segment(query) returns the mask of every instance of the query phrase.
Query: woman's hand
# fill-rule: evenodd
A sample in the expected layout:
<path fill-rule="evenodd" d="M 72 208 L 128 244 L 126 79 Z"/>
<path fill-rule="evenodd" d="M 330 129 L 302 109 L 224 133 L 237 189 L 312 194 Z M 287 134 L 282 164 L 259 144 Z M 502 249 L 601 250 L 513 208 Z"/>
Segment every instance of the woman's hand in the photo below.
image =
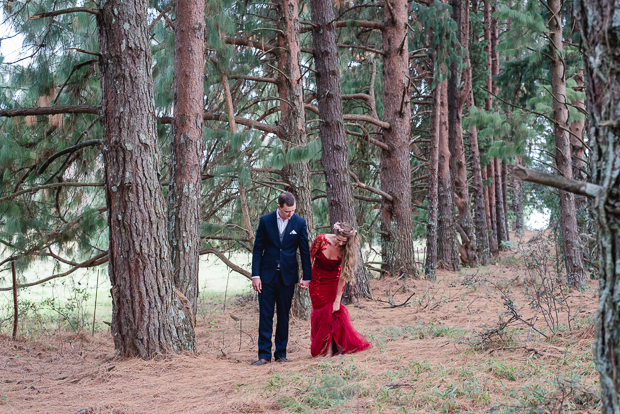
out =
<path fill-rule="evenodd" d="M 334 313 L 340 310 L 340 300 L 336 300 L 333 304 L 332 313 Z"/>

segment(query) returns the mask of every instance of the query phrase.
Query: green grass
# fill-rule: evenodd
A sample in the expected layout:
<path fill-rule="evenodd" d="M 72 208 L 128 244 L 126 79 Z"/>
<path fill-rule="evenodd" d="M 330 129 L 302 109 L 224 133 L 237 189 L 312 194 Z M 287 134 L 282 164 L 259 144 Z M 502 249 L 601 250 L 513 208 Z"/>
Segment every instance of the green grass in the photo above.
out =
<path fill-rule="evenodd" d="M 70 329 L 76 329 L 78 324 L 83 322 L 83 328 L 92 329 L 93 312 L 95 311 L 95 296 L 97 296 L 95 329 L 105 328 L 101 322 L 110 320 L 112 309 L 107 264 L 97 269 L 80 269 L 68 276 L 52 280 L 43 284 L 19 290 L 18 295 L 21 312 L 29 311 L 21 318 L 25 322 L 30 316 L 32 324 L 21 327 L 26 335 L 42 329 L 45 322 L 55 324 L 61 322 L 67 323 Z M 250 282 L 243 276 L 231 271 L 218 259 L 212 256 L 202 256 L 200 264 L 199 282 L 201 287 L 201 294 L 210 297 L 222 296 L 227 289 L 227 297 L 252 293 Z M 57 264 L 50 260 L 38 260 L 31 265 L 26 272 L 18 276 L 20 283 L 29 283 L 68 270 L 70 266 Z M 2 291 L 0 295 L 0 332 L 8 327 L 2 325 L 2 321 L 10 318 L 13 312 L 13 297 L 11 291 Z M 251 256 L 247 254 L 240 254 L 230 257 L 234 262 L 246 269 L 250 268 Z M 10 273 L 5 273 L 0 276 L 0 287 L 11 287 Z M 5 321 L 6 326 L 11 321 Z"/>

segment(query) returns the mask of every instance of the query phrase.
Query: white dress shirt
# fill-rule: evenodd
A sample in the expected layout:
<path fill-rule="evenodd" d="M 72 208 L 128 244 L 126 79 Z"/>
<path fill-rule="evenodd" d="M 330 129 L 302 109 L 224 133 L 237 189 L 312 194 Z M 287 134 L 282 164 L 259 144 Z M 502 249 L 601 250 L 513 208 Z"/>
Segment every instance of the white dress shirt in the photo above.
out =
<path fill-rule="evenodd" d="M 288 225 L 289 219 L 283 220 L 281 216 L 280 215 L 279 211 L 276 211 L 277 223 L 279 233 L 283 233 Z M 256 278 L 260 278 L 260 276 L 256 275 L 251 277 L 253 278 L 252 279 Z"/>
<path fill-rule="evenodd" d="M 282 234 L 285 230 L 288 224 L 289 220 L 290 219 L 283 220 L 278 211 L 276 212 L 277 218 L 277 222 L 279 233 Z"/>

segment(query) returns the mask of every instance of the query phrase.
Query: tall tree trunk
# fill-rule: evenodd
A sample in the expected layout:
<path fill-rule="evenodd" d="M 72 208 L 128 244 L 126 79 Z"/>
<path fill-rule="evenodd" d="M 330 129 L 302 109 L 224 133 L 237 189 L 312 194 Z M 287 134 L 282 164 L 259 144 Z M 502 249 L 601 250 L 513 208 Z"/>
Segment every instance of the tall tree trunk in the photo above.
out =
<path fill-rule="evenodd" d="M 488 264 L 489 256 L 489 242 L 484 193 L 481 169 L 480 153 L 478 143 L 478 132 L 476 126 L 471 126 L 469 132 L 469 145 L 471 156 L 472 186 L 474 201 L 474 225 L 476 237 L 476 248 L 479 263 L 483 265 Z M 464 57 L 463 81 L 467 95 L 466 103 L 470 111 L 474 104 L 471 63 L 468 52 Z M 470 27 L 469 0 L 463 0 L 461 18 L 462 35 L 464 39 L 462 42 L 462 46 L 469 49 L 469 33 Z"/>
<path fill-rule="evenodd" d="M 585 147 L 583 143 L 585 123 L 585 116 L 570 123 L 572 160 L 573 170 L 573 178 L 582 181 L 588 181 Z M 591 231 L 587 217 L 591 211 L 590 202 L 585 196 L 579 195 L 575 195 L 575 205 L 576 211 L 580 213 L 578 219 L 578 230 L 581 240 L 583 258 L 588 262 L 593 262 L 590 256 L 589 241 L 589 234 Z M 581 92 L 585 92 L 584 75 L 583 68 L 580 68 L 575 77 L 577 85 L 575 89 Z M 584 99 L 578 99 L 571 103 L 575 107 L 581 109 L 585 112 L 585 103 Z"/>
<path fill-rule="evenodd" d="M 620 256 L 620 190 L 620 133 L 616 123 L 620 116 L 620 75 L 617 69 L 620 65 L 620 44 L 615 40 L 620 38 L 620 24 L 616 17 L 620 12 L 620 4 L 612 0 L 580 0 L 576 2 L 581 24 L 581 36 L 583 40 L 587 98 L 587 108 L 591 118 L 588 123 L 590 142 L 592 149 L 592 176 L 595 183 L 603 187 L 601 193 L 594 201 L 594 208 L 599 226 L 598 232 L 599 276 L 600 283 L 599 300 L 594 348 L 594 359 L 600 374 L 602 414 L 620 414 L 620 294 L 619 290 L 620 272 L 620 264 L 618 260 Z"/>
<path fill-rule="evenodd" d="M 383 129 L 383 141 L 389 146 L 389 150 L 383 150 L 380 163 L 381 189 L 393 197 L 393 202 L 382 200 L 381 215 L 381 229 L 383 233 L 383 244 L 387 249 L 387 259 L 388 271 L 393 274 L 403 273 L 415 274 L 413 236 L 413 213 L 411 205 L 411 173 L 409 151 L 410 125 L 411 113 L 409 87 L 409 72 L 408 31 L 407 23 L 408 17 L 408 0 L 385 0 L 383 42 L 384 61 L 383 68 L 384 92 L 384 120 L 390 124 L 390 129 Z"/>
<path fill-rule="evenodd" d="M 490 186 L 484 185 L 483 188 L 487 227 L 488 233 L 489 253 L 493 255 L 497 255 L 497 249 L 496 240 L 491 233 L 493 232 L 493 229 L 491 215 L 490 189 Z M 481 172 L 482 179 L 485 183 L 488 179 L 487 172 L 489 166 L 486 166 L 480 170 Z"/>
<path fill-rule="evenodd" d="M 461 235 L 461 243 L 459 250 L 464 263 L 475 264 L 478 260 L 476 249 L 476 238 L 471 213 L 467 175 L 467 168 L 462 127 L 463 109 L 468 93 L 468 85 L 464 84 L 462 89 L 458 89 L 459 73 L 458 66 L 455 61 L 450 67 L 451 75 L 448 81 L 449 140 L 450 160 L 450 170 L 454 187 L 454 200 L 458 210 L 458 220 L 455 220 L 455 225 Z M 463 13 L 469 13 L 469 9 L 461 8 L 463 0 L 449 0 L 452 7 L 452 16 L 456 23 L 458 28 L 457 39 L 466 48 L 468 43 L 469 19 L 463 17 Z"/>
<path fill-rule="evenodd" d="M 508 200 L 508 177 L 507 164 L 505 160 L 502 160 L 501 165 L 501 174 L 503 194 L 504 223 L 506 231 L 506 240 L 510 242 L 510 238 L 508 228 L 509 228 L 508 223 L 508 208 L 507 204 Z"/>
<path fill-rule="evenodd" d="M 438 237 L 438 173 L 439 151 L 439 127 L 441 114 L 440 110 L 441 100 L 441 90 L 440 83 L 437 81 L 433 94 L 433 100 L 431 122 L 431 129 L 430 148 L 428 160 L 428 207 L 427 230 L 427 251 L 425 267 L 425 271 L 430 280 L 436 280 Z"/>
<path fill-rule="evenodd" d="M 146 0 L 111 0 L 102 5 L 98 16 L 100 61 L 102 92 L 102 107 L 103 149 L 109 229 L 109 272 L 113 307 L 111 329 L 116 350 L 123 356 L 137 356 L 148 358 L 155 355 L 194 349 L 194 333 L 190 320 L 183 311 L 175 291 L 169 244 L 167 238 L 165 204 L 159 180 L 160 154 L 156 138 L 153 82 L 146 5 Z"/>
<path fill-rule="evenodd" d="M 460 260 L 458 252 L 455 230 L 454 211 L 454 194 L 452 181 L 450 171 L 450 157 L 448 131 L 448 104 L 447 81 L 443 81 L 437 86 L 440 90 L 441 97 L 440 110 L 438 153 L 438 240 L 438 250 L 437 254 L 438 258 L 438 266 L 448 270 L 460 270 Z"/>
<path fill-rule="evenodd" d="M 228 115 L 229 129 L 232 134 L 237 133 L 235 117 L 235 110 L 227 74 L 221 67 L 218 62 L 214 60 L 219 72 L 222 83 L 224 96 Z M 251 246 L 254 244 L 255 238 L 249 207 L 247 200 L 247 195 L 245 187 L 241 181 L 238 182 L 239 199 L 246 233 L 248 234 L 248 238 Z"/>
<path fill-rule="evenodd" d="M 175 43 L 174 92 L 174 109 L 171 170 L 168 197 L 168 239 L 170 244 L 175 287 L 189 300 L 193 314 L 196 315 L 199 288 L 200 210 L 202 184 L 201 169 L 203 139 L 204 61 L 204 0 L 176 0 Z"/>
<path fill-rule="evenodd" d="M 279 9 L 279 18 L 278 27 L 281 32 L 278 37 L 279 55 L 278 64 L 279 74 L 277 78 L 278 95 L 282 99 L 281 110 L 280 130 L 279 135 L 286 150 L 296 147 L 302 147 L 307 145 L 307 136 L 305 130 L 305 119 L 301 70 L 299 65 L 301 52 L 299 34 L 300 25 L 299 21 L 298 0 L 279 0 L 277 4 Z M 315 238 L 315 231 L 312 204 L 309 162 L 304 161 L 287 165 L 284 169 L 285 176 L 291 186 L 290 191 L 296 196 L 297 214 L 306 220 L 308 229 L 308 235 L 311 242 Z M 307 290 L 298 290 L 294 300 L 293 310 L 300 318 L 309 316 L 311 306 Z"/>
<path fill-rule="evenodd" d="M 494 255 L 498 254 L 499 241 L 497 235 L 496 205 L 495 203 L 494 162 L 491 158 L 486 167 L 486 176 L 485 180 L 489 180 L 490 184 L 486 187 L 487 191 L 487 202 L 489 221 L 489 240 L 490 252 Z M 485 23 L 484 36 L 486 44 L 485 49 L 487 56 L 487 68 L 488 72 L 487 81 L 487 98 L 485 104 L 485 110 L 492 111 L 492 100 L 493 82 L 492 78 L 493 74 L 493 64 L 492 35 L 492 24 L 490 0 L 484 0 L 484 21 Z"/>
<path fill-rule="evenodd" d="M 512 205 L 513 211 L 515 215 L 515 237 L 520 238 L 524 236 L 524 228 L 523 205 L 523 200 L 522 198 L 523 194 L 522 185 L 522 181 L 513 176 L 513 182 L 514 196 L 512 200 Z M 520 165 L 524 164 L 521 157 L 515 157 L 516 164 Z"/>
<path fill-rule="evenodd" d="M 345 135 L 341 94 L 335 24 L 335 15 L 332 0 L 311 0 L 310 4 L 313 29 L 312 34 L 317 87 L 317 93 L 319 117 L 322 121 L 319 125 L 319 133 L 322 145 L 322 161 L 326 183 L 326 191 L 330 221 L 332 225 L 338 222 L 346 222 L 357 228 L 357 223 L 349 171 L 348 149 Z M 355 283 L 351 289 L 354 297 L 370 297 L 370 291 L 364 265 L 362 260 L 358 260 L 358 265 L 355 271 Z"/>
<path fill-rule="evenodd" d="M 494 159 L 494 184 L 495 212 L 497 239 L 498 248 L 504 251 L 507 247 L 502 243 L 508 241 L 508 237 L 504 204 L 504 194 L 505 188 L 502 181 L 501 159 Z M 499 52 L 497 47 L 499 34 L 498 29 L 498 19 L 493 17 L 497 10 L 497 2 L 494 2 L 490 9 L 491 24 L 490 28 L 491 44 L 490 53 L 491 51 L 491 74 L 489 87 L 489 91 L 493 91 L 496 96 L 499 92 L 499 88 L 493 81 L 493 77 L 499 75 Z M 491 97 L 489 93 L 489 101 L 491 101 Z M 493 109 L 490 106 L 489 110 Z"/>
<path fill-rule="evenodd" d="M 561 17 L 562 0 L 549 0 L 548 5 L 553 15 L 549 21 L 549 37 L 552 56 L 550 60 L 553 98 L 554 124 L 554 132 L 556 144 L 556 165 L 560 174 L 567 178 L 572 178 L 572 170 L 571 143 L 568 131 L 568 119 L 569 115 L 567 103 L 565 71 L 565 64 L 563 60 L 563 41 Z M 583 267 L 576 215 L 574 194 L 560 190 L 560 223 L 562 234 L 565 262 L 569 283 L 574 286 L 581 286 L 585 281 L 585 272 Z"/>
<path fill-rule="evenodd" d="M 490 213 L 492 236 L 493 240 L 492 245 L 493 250 L 492 251 L 493 255 L 498 255 L 501 240 L 498 236 L 497 220 L 496 209 L 496 196 L 495 173 L 495 160 L 490 158 L 488 166 L 486 167 L 487 171 L 487 176 L 490 183 L 488 188 L 489 196 L 489 201 Z"/>
<path fill-rule="evenodd" d="M 508 241 L 505 217 L 504 202 L 503 196 L 504 190 L 502 183 L 502 174 L 501 159 L 494 159 L 495 167 L 495 185 L 496 201 L 497 237 L 500 250 L 507 250 L 507 247 L 502 243 Z"/>

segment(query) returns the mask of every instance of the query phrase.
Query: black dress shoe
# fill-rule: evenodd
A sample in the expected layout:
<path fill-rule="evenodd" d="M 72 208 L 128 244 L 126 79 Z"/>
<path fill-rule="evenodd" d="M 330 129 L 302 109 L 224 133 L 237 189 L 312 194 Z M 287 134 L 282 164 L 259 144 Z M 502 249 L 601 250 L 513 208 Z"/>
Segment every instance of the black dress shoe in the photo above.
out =
<path fill-rule="evenodd" d="M 282 357 L 275 360 L 275 361 L 279 363 L 282 363 L 289 362 L 291 361 L 286 358 L 286 357 Z"/>
<path fill-rule="evenodd" d="M 263 359 L 261 358 L 251 364 L 251 365 L 256 366 L 261 366 L 270 363 L 270 361 L 265 359 Z"/>

